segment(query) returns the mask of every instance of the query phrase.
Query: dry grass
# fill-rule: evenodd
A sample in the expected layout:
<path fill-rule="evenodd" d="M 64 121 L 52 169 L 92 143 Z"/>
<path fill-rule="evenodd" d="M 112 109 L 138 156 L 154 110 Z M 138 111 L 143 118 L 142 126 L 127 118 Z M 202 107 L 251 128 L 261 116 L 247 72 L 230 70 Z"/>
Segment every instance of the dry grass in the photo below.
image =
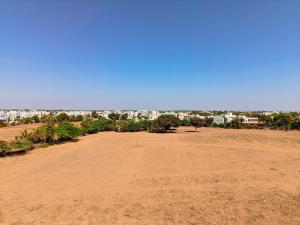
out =
<path fill-rule="evenodd" d="M 124 133 L 108 132 L 82 137 L 79 142 L 55 146 L 44 149 L 38 149 L 25 156 L 0 159 L 0 220 L 4 224 L 81 224 L 218 224 L 223 225 L 258 224 L 262 225 L 279 224 L 300 225 L 300 132 L 267 131 L 261 130 L 233 130 L 201 128 L 198 132 L 185 132 L 194 128 L 181 128 L 176 134 Z"/>

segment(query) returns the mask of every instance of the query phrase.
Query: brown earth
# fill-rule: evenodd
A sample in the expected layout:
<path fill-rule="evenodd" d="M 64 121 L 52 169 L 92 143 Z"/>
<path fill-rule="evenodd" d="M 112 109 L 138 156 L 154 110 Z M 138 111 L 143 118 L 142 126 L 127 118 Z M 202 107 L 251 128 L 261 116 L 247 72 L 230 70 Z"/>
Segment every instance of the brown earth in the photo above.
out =
<path fill-rule="evenodd" d="M 35 123 L 33 124 L 26 124 L 13 126 L 3 127 L 0 128 L 0 140 L 9 141 L 11 141 L 15 139 L 15 136 L 20 135 L 21 132 L 25 130 L 31 131 L 32 130 L 42 125 L 41 123 Z"/>
<path fill-rule="evenodd" d="M 193 128 L 180 128 L 176 134 L 124 133 L 108 132 L 82 137 L 79 141 L 35 150 L 26 155 L 0 159 L 0 223 L 20 225 L 25 224 L 67 225 L 108 224 L 171 224 L 192 224 L 239 225 L 243 224 L 268 225 L 300 225 L 300 132 L 269 131 L 259 130 L 234 130 L 202 128 L 197 132 L 186 132 Z"/>

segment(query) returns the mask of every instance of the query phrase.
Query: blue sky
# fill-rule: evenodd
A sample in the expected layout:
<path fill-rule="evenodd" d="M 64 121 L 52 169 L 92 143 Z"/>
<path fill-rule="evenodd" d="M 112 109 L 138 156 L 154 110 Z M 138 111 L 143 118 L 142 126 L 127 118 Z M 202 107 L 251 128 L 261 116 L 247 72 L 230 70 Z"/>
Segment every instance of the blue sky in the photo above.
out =
<path fill-rule="evenodd" d="M 300 110 L 300 0 L 208 0 L 204 1 L 180 0 L 106 0 L 0 0 L 0 75 L 1 79 L 0 98 L 0 108 L 56 108 L 79 109 L 139 109 L 143 108 L 164 109 L 200 109 L 205 110 L 216 109 L 249 110 Z"/>

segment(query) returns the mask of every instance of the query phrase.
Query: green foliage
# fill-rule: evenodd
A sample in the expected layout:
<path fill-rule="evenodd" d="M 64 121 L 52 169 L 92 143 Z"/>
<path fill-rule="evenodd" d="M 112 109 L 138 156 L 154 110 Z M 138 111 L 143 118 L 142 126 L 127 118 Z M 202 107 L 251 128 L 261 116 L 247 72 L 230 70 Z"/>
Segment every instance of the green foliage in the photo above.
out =
<path fill-rule="evenodd" d="M 280 129 L 288 130 L 291 129 L 292 120 L 292 116 L 290 114 L 286 113 L 279 113 L 281 114 L 276 114 L 273 118 L 274 124 Z"/>
<path fill-rule="evenodd" d="M 196 130 L 197 128 L 203 126 L 204 122 L 205 121 L 201 119 L 196 117 L 192 117 L 191 119 L 190 117 L 190 124 L 195 127 Z"/>
<path fill-rule="evenodd" d="M 151 122 L 150 120 L 141 120 L 140 122 L 139 120 L 140 127 L 142 131 L 150 130 L 148 129 L 150 128 L 152 123 Z"/>
<path fill-rule="evenodd" d="M 15 140 L 11 142 L 10 141 L 9 147 L 10 145 L 10 151 L 26 151 L 32 149 L 33 146 L 31 141 L 27 140 Z"/>
<path fill-rule="evenodd" d="M 75 117 L 75 121 L 81 121 L 85 118 L 81 115 L 78 115 Z"/>
<path fill-rule="evenodd" d="M 98 120 L 94 121 L 93 122 L 93 130 L 95 130 L 99 132 L 106 131 L 114 130 L 113 129 L 113 124 L 108 120 L 102 117 L 99 117 Z"/>
<path fill-rule="evenodd" d="M 141 131 L 141 123 L 133 120 L 120 120 L 119 122 L 118 120 L 117 126 L 119 131 L 124 132 L 136 132 Z"/>
<path fill-rule="evenodd" d="M 180 126 L 189 126 L 190 124 L 190 120 L 188 119 L 183 119 L 181 120 L 180 121 Z"/>
<path fill-rule="evenodd" d="M 50 123 L 48 123 L 37 128 L 31 132 L 30 133 L 26 131 L 22 133 L 20 138 L 22 139 L 26 139 L 32 142 L 33 143 L 43 143 L 54 144 L 55 142 L 55 128 L 54 124 Z"/>
<path fill-rule="evenodd" d="M 32 121 L 31 117 L 25 117 L 21 119 L 20 118 L 20 123 L 23 124 L 27 124 L 32 123 Z"/>
<path fill-rule="evenodd" d="M 73 139 L 79 136 L 80 135 L 80 131 L 76 126 L 71 123 L 67 122 L 65 122 L 58 124 L 55 128 L 55 138 L 56 142 L 65 141 Z"/>
<path fill-rule="evenodd" d="M 125 113 L 121 115 L 121 120 L 127 120 L 128 118 L 128 113 Z"/>
<path fill-rule="evenodd" d="M 39 123 L 40 121 L 40 119 L 38 115 L 35 115 L 31 117 L 31 121 L 35 123 Z"/>
<path fill-rule="evenodd" d="M 5 156 L 8 151 L 9 153 L 10 147 L 8 143 L 4 141 L 0 141 L 0 156 Z"/>
<path fill-rule="evenodd" d="M 155 120 L 153 122 L 150 128 L 150 132 L 160 133 L 164 133 L 171 129 L 171 128 L 175 128 L 180 126 L 180 120 L 176 117 L 172 115 L 161 115 Z"/>
<path fill-rule="evenodd" d="M 69 121 L 70 120 L 69 116 L 65 113 L 64 112 L 59 114 L 58 114 L 55 119 L 57 120 L 55 121 L 62 122 Z"/>
<path fill-rule="evenodd" d="M 241 120 L 239 119 L 235 119 L 225 125 L 226 128 L 239 129 L 243 128 L 243 124 Z"/>
<path fill-rule="evenodd" d="M 88 117 L 84 118 L 81 122 L 81 130 L 82 134 L 89 134 L 96 133 L 98 130 L 96 126 L 94 124 L 94 120 L 92 118 Z"/>
<path fill-rule="evenodd" d="M 51 113 L 47 115 L 42 115 L 40 119 L 40 122 L 47 123 L 53 123 L 57 120 L 56 119 L 53 114 L 54 113 Z"/>
<path fill-rule="evenodd" d="M 204 127 L 212 127 L 213 125 L 213 118 L 205 118 L 204 121 Z"/>
<path fill-rule="evenodd" d="M 99 116 L 97 112 L 96 111 L 92 111 L 91 116 L 93 118 L 97 119 Z"/>
<path fill-rule="evenodd" d="M 295 129 L 300 130 L 300 118 L 296 119 L 291 123 L 291 129 Z"/>
<path fill-rule="evenodd" d="M 116 113 L 111 113 L 108 115 L 109 119 L 111 119 L 115 124 L 116 121 L 120 120 L 121 116 L 120 114 Z"/>

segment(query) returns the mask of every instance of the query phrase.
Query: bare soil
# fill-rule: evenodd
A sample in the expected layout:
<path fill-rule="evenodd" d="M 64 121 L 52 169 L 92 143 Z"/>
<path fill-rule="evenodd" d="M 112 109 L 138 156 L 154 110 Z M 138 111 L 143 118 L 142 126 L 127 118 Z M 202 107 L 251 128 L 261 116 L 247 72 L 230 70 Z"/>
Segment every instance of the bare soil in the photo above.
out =
<path fill-rule="evenodd" d="M 68 143 L 35 150 L 26 155 L 0 159 L 0 224 L 31 225 L 52 225 L 123 224 L 190 224 L 239 225 L 243 224 L 268 225 L 300 225 L 300 132 L 269 131 L 261 130 L 234 130 L 202 128 L 197 132 L 188 132 L 194 128 L 180 128 L 177 133 L 165 134 L 105 132 L 80 138 L 77 143 Z"/>
<path fill-rule="evenodd" d="M 26 130 L 30 131 L 42 125 L 41 123 L 34 123 L 32 124 L 26 124 L 13 126 L 3 127 L 0 128 L 0 140 L 7 141 L 11 141 L 15 139 L 15 136 L 20 135 L 21 132 L 25 130 Z"/>

